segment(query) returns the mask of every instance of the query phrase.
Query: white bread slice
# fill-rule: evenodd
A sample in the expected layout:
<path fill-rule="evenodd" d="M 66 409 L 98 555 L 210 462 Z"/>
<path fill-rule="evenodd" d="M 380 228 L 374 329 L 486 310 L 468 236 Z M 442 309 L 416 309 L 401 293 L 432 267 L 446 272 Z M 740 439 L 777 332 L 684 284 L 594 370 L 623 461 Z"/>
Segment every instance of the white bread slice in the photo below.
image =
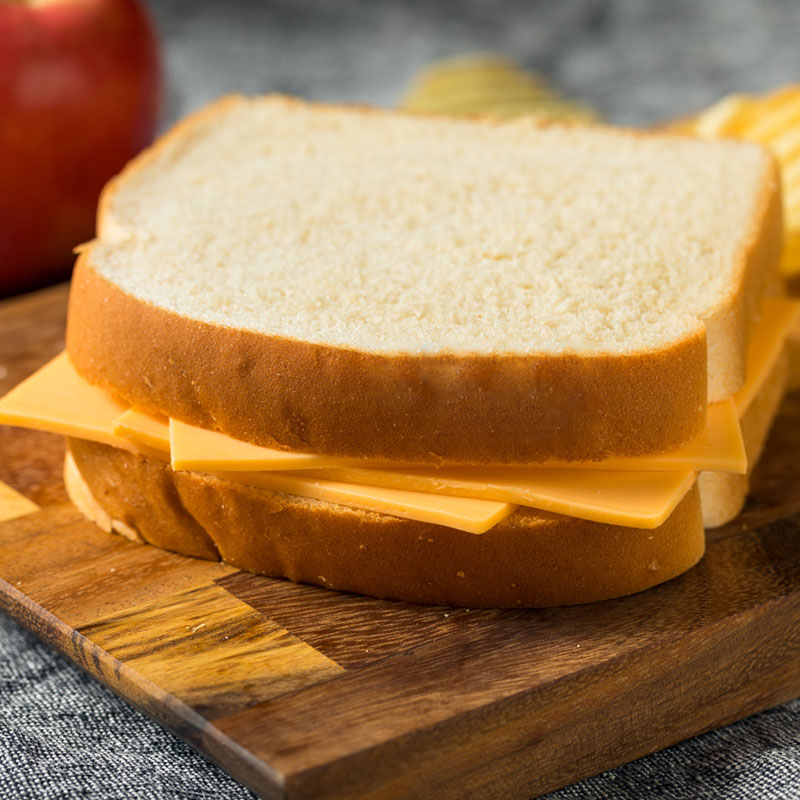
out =
<path fill-rule="evenodd" d="M 78 371 L 140 406 L 260 444 L 337 455 L 428 463 L 528 463 L 548 458 L 599 459 L 611 454 L 635 455 L 676 447 L 700 429 L 706 403 L 732 395 L 741 384 L 752 314 L 777 268 L 781 231 L 777 173 L 768 151 L 746 143 L 710 142 L 597 128 L 541 126 L 530 120 L 496 123 L 430 119 L 359 109 L 313 106 L 277 96 L 253 100 L 232 96 L 187 120 L 111 182 L 101 204 L 98 239 L 79 261 L 73 286 L 67 345 Z"/>
<path fill-rule="evenodd" d="M 190 556 L 222 560 L 248 571 L 380 597 L 416 602 L 482 607 L 554 606 L 595 601 L 640 591 L 679 575 L 700 560 L 705 546 L 697 487 L 693 487 L 662 527 L 644 530 L 584 521 L 530 509 L 519 509 L 485 534 L 471 535 L 450 528 L 278 493 L 198 473 L 172 471 L 165 462 L 88 441 L 70 440 L 64 479 L 72 502 L 89 518 L 109 531 L 134 532 L 148 543 Z"/>

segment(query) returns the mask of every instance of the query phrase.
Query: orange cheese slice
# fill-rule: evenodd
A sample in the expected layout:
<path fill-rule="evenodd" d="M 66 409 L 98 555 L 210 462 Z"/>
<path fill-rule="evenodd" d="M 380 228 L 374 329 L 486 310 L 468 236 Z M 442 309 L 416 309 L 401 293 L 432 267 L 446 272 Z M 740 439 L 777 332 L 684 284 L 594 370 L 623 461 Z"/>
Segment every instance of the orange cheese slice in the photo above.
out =
<path fill-rule="evenodd" d="M 738 422 L 774 365 L 800 304 L 778 298 L 764 302 L 762 318 L 750 344 L 746 383 L 733 399 L 709 407 L 708 423 L 703 435 L 676 451 L 639 458 L 616 458 L 600 462 L 547 465 L 543 467 L 410 469 L 398 466 L 377 468 L 372 463 L 262 448 L 220 434 L 131 410 L 79 376 L 63 353 L 0 400 L 0 422 L 41 429 L 166 458 L 170 453 L 175 467 L 222 473 L 230 479 L 291 494 L 433 522 L 477 533 L 487 530 L 519 504 L 600 522 L 646 528 L 657 527 L 666 519 L 691 486 L 698 470 L 744 471 L 746 464 Z"/>
<path fill-rule="evenodd" d="M 504 468 L 484 468 L 477 473 L 470 468 L 419 469 L 398 471 L 349 468 L 291 473 L 296 479 L 310 481 L 314 479 L 344 481 L 361 485 L 417 491 L 426 493 L 502 501 L 593 521 L 631 527 L 654 528 L 662 524 L 693 485 L 696 475 L 694 471 L 655 471 L 651 472 Z M 274 473 L 226 473 L 268 476 Z"/>
<path fill-rule="evenodd" d="M 442 525 L 473 533 L 483 533 L 513 511 L 513 506 L 505 502 L 490 501 L 453 497 L 441 497 L 418 492 L 353 485 L 345 482 L 302 478 L 275 473 L 273 477 L 268 474 L 240 472 L 235 474 L 216 472 L 219 476 L 251 485 L 297 496 L 321 500 Z M 161 417 L 154 417 L 136 409 L 129 409 L 115 421 L 114 429 L 137 442 L 169 452 L 171 443 L 196 436 L 212 447 L 218 436 L 225 441 L 228 437 Z M 321 464 L 342 461 L 288 452 L 274 451 L 279 456 L 286 456 L 285 465 L 303 464 L 303 458 L 319 458 Z"/>
<path fill-rule="evenodd" d="M 252 485 L 290 494 L 375 510 L 377 498 L 392 499 L 395 508 L 406 508 L 405 512 L 385 511 L 400 516 L 409 516 L 411 507 L 419 520 L 421 494 L 429 506 L 432 498 L 461 498 L 523 505 L 590 520 L 644 528 L 657 527 L 665 520 L 693 483 L 694 471 L 682 470 L 652 472 L 507 468 L 412 469 L 405 467 L 375 469 L 362 466 L 281 472 L 273 461 L 271 470 L 218 470 L 210 460 L 200 470 Z M 131 408 L 117 421 L 116 430 L 144 444 L 165 448 L 200 439 L 208 446 L 219 436 L 225 448 L 228 438 L 219 434 L 206 438 L 195 432 L 210 433 L 173 420 L 165 421 Z M 466 522 L 451 527 L 478 532 Z M 436 505 L 436 515 L 442 514 L 442 508 Z M 734 414 L 734 430 L 739 433 Z M 351 500 L 345 503 L 345 491 Z"/>
<path fill-rule="evenodd" d="M 734 401 L 730 398 L 707 406 L 706 426 L 700 434 L 685 445 L 670 451 L 645 456 L 631 457 L 616 456 L 597 462 L 550 462 L 544 466 L 562 469 L 661 471 L 686 470 L 726 472 L 742 474 L 747 473 L 747 457 Z"/>
<path fill-rule="evenodd" d="M 152 416 L 132 406 L 112 422 L 114 433 L 144 446 L 149 446 L 166 454 L 170 454 L 169 418 L 160 416 Z"/>
<path fill-rule="evenodd" d="M 189 425 L 178 420 L 169 419 L 169 440 L 172 467 L 177 470 L 194 469 L 205 471 L 229 470 L 233 471 L 292 470 L 314 469 L 344 466 L 382 466 L 378 463 L 365 462 L 355 459 L 279 450 L 238 440 L 221 433 Z"/>
<path fill-rule="evenodd" d="M 16 387 L 0 401 L 0 422 L 80 438 L 162 458 L 169 454 L 161 432 L 168 428 L 167 423 L 137 412 L 128 413 L 126 407 L 103 390 L 88 383 L 75 370 L 66 354 L 62 353 Z M 304 478 L 300 480 L 288 475 L 281 475 L 276 482 L 266 486 L 278 491 L 446 526 L 473 533 L 483 533 L 514 511 L 515 506 L 506 502 L 469 498 L 447 497 L 410 491 L 391 490 Z M 264 486 L 264 481 L 247 473 L 236 473 L 248 477 L 247 483 Z M 136 434 L 135 442 L 120 433 L 134 430 Z"/>
<path fill-rule="evenodd" d="M 484 533 L 515 510 L 516 506 L 506 502 L 460 496 L 447 496 L 395 488 L 377 487 L 275 472 L 222 472 L 213 476 L 290 495 L 326 501 L 332 503 L 445 526 L 475 534 Z"/>
<path fill-rule="evenodd" d="M 225 477 L 282 492 L 432 522 L 476 533 L 487 530 L 512 511 L 518 499 L 525 504 L 577 517 L 639 527 L 654 527 L 664 520 L 692 484 L 693 472 L 665 472 L 657 473 L 500 469 L 490 483 L 470 470 L 434 470 L 398 471 L 341 467 L 345 472 L 328 473 L 224 472 Z M 121 448 L 165 456 L 168 427 L 165 421 L 125 408 L 104 391 L 85 382 L 63 354 L 0 400 L 0 421 L 97 441 Z M 352 480 L 356 475 L 367 480 Z"/>
<path fill-rule="evenodd" d="M 61 354 L 19 384 L 0 400 L 0 423 L 50 432 L 97 442 L 132 451 L 156 455 L 157 452 L 116 434 L 112 424 L 127 407 L 101 388 L 91 385 L 79 375 L 65 353 Z"/>

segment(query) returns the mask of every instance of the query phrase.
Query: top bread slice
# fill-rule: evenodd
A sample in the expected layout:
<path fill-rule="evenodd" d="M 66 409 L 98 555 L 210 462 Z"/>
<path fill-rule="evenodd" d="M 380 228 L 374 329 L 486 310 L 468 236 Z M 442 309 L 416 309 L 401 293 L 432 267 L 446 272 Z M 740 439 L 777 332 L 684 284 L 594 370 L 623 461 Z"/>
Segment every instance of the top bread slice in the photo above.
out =
<path fill-rule="evenodd" d="M 229 97 L 185 120 L 108 185 L 101 202 L 97 239 L 81 254 L 73 279 L 66 346 L 79 372 L 137 405 L 260 444 L 310 452 L 423 464 L 523 464 L 554 458 L 580 460 L 663 451 L 688 440 L 702 428 L 706 403 L 729 396 L 742 385 L 748 337 L 760 298 L 773 282 L 782 239 L 777 171 L 767 150 L 747 143 L 710 142 L 608 129 L 550 126 L 523 119 L 510 122 L 431 119 L 373 110 L 321 106 L 273 96 L 259 99 Z"/>

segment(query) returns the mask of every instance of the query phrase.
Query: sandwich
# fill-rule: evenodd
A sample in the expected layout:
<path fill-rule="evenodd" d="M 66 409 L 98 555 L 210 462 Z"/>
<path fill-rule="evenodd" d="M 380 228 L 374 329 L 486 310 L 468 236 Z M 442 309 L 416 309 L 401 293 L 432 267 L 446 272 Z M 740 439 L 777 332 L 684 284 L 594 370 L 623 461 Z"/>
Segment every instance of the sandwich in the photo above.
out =
<path fill-rule="evenodd" d="M 784 342 L 798 306 L 782 297 L 778 275 L 782 230 L 778 172 L 770 152 L 755 144 L 514 121 L 430 119 L 375 110 L 314 105 L 279 96 L 252 99 L 225 98 L 181 123 L 110 182 L 101 199 L 96 240 L 80 248 L 71 287 L 65 352 L 0 401 L 0 422 L 46 429 L 70 437 L 64 479 L 74 505 L 105 529 L 189 556 L 221 559 L 244 570 L 383 598 L 474 607 L 528 607 L 582 603 L 630 594 L 674 578 L 699 562 L 704 550 L 704 525 L 720 525 L 740 512 L 748 481 L 785 387 Z"/>

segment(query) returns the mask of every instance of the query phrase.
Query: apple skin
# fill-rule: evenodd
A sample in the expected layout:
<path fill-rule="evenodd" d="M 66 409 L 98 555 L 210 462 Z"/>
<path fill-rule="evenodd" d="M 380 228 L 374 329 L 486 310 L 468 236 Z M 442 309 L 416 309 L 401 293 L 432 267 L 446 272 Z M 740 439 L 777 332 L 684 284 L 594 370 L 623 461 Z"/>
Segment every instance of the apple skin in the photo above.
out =
<path fill-rule="evenodd" d="M 104 184 L 154 138 L 160 108 L 162 80 L 158 43 L 152 23 L 138 0 L 49 0 L 26 3 L 0 1 L 0 296 L 67 276 L 72 262 L 72 248 L 93 237 L 97 199 Z"/>

